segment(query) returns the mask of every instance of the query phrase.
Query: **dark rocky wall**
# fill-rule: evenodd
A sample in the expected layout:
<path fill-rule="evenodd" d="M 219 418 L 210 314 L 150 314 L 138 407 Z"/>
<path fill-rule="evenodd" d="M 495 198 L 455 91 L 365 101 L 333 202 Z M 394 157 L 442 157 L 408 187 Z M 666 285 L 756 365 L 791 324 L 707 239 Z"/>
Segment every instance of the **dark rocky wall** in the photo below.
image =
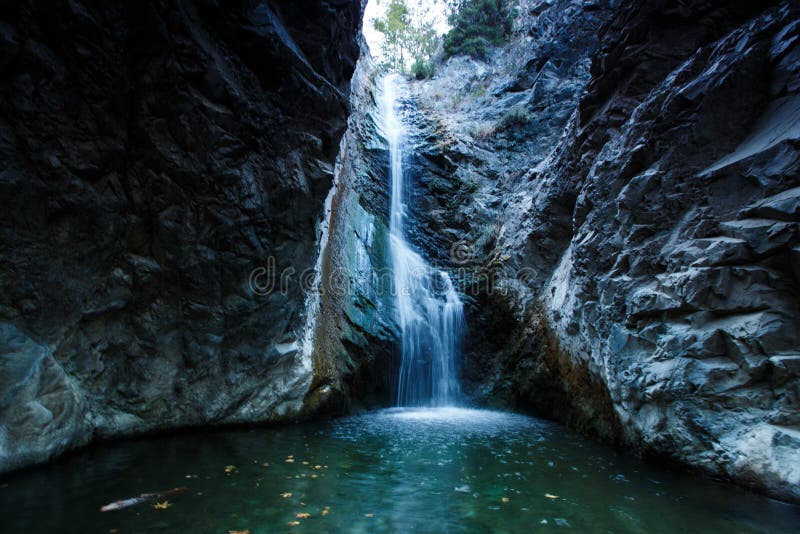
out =
<path fill-rule="evenodd" d="M 0 472 L 40 460 L 96 438 L 190 425 L 283 420 L 314 413 L 325 399 L 314 388 L 312 353 L 303 343 L 305 299 L 298 275 L 315 264 L 318 225 L 334 172 L 334 163 L 349 111 L 350 80 L 360 53 L 358 39 L 362 8 L 360 0 L 228 2 L 168 2 L 7 1 L 0 8 L 0 254 Z M 276 270 L 295 269 L 286 290 L 259 296 L 248 282 L 254 268 L 269 266 L 268 257 L 276 258 Z"/>
<path fill-rule="evenodd" d="M 449 176 L 453 187 L 440 191 L 431 172 L 428 190 L 437 199 L 421 212 L 431 236 L 446 236 L 458 260 L 463 287 L 471 301 L 464 380 L 477 402 L 532 410 L 650 455 L 667 457 L 788 500 L 800 500 L 800 389 L 800 317 L 797 261 L 800 141 L 800 13 L 795 2 L 591 2 L 522 0 L 512 42 L 482 63 L 463 58 L 450 59 L 432 80 L 417 85 L 418 100 L 435 135 L 439 174 Z"/>

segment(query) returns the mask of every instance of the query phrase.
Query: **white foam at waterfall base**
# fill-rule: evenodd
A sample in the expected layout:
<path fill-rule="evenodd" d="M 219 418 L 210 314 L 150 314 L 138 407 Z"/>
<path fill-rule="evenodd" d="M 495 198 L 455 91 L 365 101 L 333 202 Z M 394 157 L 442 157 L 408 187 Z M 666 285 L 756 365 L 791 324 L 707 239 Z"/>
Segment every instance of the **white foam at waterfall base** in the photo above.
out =
<path fill-rule="evenodd" d="M 445 406 L 457 404 L 459 399 L 457 368 L 463 324 L 463 304 L 448 273 L 432 267 L 407 242 L 405 232 L 408 214 L 406 200 L 408 192 L 403 169 L 405 128 L 398 114 L 396 92 L 399 77 L 390 75 L 383 80 L 383 128 L 390 150 L 390 247 L 398 320 L 402 335 L 402 357 L 397 386 L 397 404 L 401 406 Z"/>

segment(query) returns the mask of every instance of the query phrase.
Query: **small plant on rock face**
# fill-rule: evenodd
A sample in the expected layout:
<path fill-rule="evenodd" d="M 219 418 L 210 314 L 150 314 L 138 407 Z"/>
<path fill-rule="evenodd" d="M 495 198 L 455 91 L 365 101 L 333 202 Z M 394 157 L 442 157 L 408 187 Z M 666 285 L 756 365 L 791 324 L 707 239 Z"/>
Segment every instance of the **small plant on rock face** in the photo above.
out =
<path fill-rule="evenodd" d="M 483 140 L 488 138 L 492 136 L 496 131 L 496 125 L 489 123 L 481 123 L 481 124 L 474 126 L 470 129 L 469 133 L 474 139 L 479 140 Z"/>
<path fill-rule="evenodd" d="M 432 61 L 427 61 L 419 59 L 412 64 L 411 71 L 412 75 L 418 80 L 427 79 L 432 77 L 434 73 L 434 65 Z"/>
<path fill-rule="evenodd" d="M 487 87 L 481 86 L 475 90 L 470 93 L 471 98 L 480 98 L 486 95 L 487 91 Z"/>
<path fill-rule="evenodd" d="M 531 117 L 525 106 L 519 105 L 512 108 L 500 119 L 499 124 L 500 127 L 505 129 L 512 128 L 519 126 L 523 126 L 527 124 L 531 121 Z"/>

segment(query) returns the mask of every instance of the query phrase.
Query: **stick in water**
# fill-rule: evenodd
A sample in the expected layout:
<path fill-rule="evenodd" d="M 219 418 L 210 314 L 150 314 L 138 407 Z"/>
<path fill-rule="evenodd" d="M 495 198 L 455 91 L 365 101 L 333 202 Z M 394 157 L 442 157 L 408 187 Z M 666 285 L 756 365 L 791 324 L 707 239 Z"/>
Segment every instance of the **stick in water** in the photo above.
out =
<path fill-rule="evenodd" d="M 117 501 L 114 502 L 101 507 L 99 511 L 104 512 L 119 510 L 123 509 L 150 501 L 164 499 L 168 497 L 189 492 L 189 489 L 185 487 L 178 487 L 167 491 L 156 493 L 145 493 L 135 497 Z"/>

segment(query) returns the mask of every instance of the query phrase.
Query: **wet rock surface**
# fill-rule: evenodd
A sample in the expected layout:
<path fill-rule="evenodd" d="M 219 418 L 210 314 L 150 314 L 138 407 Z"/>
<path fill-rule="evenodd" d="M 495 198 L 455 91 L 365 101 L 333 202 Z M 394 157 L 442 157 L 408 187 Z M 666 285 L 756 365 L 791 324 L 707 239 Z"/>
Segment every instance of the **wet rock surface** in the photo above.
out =
<path fill-rule="evenodd" d="M 13 2 L 0 7 L 0 189 L 4 203 L 0 228 L 0 472 L 44 459 L 93 439 L 182 426 L 275 421 L 316 413 L 324 403 L 314 388 L 314 356 L 302 346 L 306 295 L 300 275 L 316 263 L 317 227 L 334 174 L 334 163 L 349 112 L 349 83 L 359 55 L 360 1 L 152 2 L 101 5 L 89 2 Z M 250 287 L 251 272 L 260 267 L 289 275 L 285 284 L 262 294 Z"/>
<path fill-rule="evenodd" d="M 394 405 L 399 337 L 389 255 L 389 196 L 388 145 L 382 130 L 383 119 L 378 90 L 380 73 L 366 51 L 366 44 L 362 42 L 364 52 L 352 80 L 352 113 L 341 145 L 333 188 L 329 196 L 321 267 L 320 303 L 314 330 L 314 350 L 318 364 L 315 380 L 333 401 L 330 405 L 335 411 Z"/>
<path fill-rule="evenodd" d="M 432 80 L 413 85 L 421 112 L 420 128 L 429 130 L 432 171 L 421 171 L 420 184 L 436 199 L 419 208 L 426 242 L 457 253 L 441 260 L 458 274 L 471 305 L 463 376 L 474 398 L 481 403 L 530 409 L 649 455 L 670 458 L 785 499 L 800 501 L 800 414 L 797 202 L 800 153 L 800 20 L 797 5 L 791 2 L 632 2 L 614 7 L 608 2 L 523 1 L 511 43 L 492 54 L 487 64 L 460 57 L 449 60 Z M 436 186 L 445 176 L 450 188 Z"/>

